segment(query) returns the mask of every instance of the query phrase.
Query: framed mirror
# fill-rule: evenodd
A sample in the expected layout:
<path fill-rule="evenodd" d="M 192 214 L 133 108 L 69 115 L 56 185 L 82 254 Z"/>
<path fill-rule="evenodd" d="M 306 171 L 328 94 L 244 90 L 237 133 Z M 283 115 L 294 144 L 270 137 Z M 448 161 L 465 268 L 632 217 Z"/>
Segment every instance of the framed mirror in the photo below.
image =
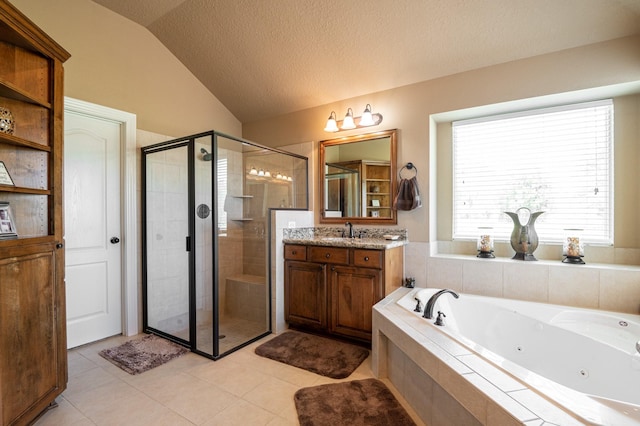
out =
<path fill-rule="evenodd" d="M 322 141 L 319 145 L 319 175 L 321 202 L 319 223 L 342 223 L 347 222 L 365 224 L 397 224 L 396 212 L 392 207 L 397 185 L 396 156 L 397 130 L 389 130 Z"/>

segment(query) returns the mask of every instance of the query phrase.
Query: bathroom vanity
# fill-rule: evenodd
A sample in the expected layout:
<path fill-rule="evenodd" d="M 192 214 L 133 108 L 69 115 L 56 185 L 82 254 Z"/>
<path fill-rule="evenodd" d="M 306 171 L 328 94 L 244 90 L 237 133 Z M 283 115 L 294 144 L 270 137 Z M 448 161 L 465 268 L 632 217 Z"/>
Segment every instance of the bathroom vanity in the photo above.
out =
<path fill-rule="evenodd" d="M 388 241 L 382 238 L 363 238 L 313 237 L 298 239 L 285 239 L 284 255 L 285 263 L 284 293 L 285 297 L 285 319 L 291 327 L 326 333 L 367 343 L 371 341 L 372 323 L 372 306 L 402 284 L 403 268 L 403 247 L 407 241 Z"/>

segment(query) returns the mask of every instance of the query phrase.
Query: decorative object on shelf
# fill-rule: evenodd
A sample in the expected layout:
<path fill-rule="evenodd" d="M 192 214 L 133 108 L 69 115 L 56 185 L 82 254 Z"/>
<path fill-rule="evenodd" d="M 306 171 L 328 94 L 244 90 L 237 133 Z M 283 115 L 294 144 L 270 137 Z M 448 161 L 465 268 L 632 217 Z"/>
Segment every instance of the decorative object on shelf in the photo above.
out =
<path fill-rule="evenodd" d="M 572 228 L 574 229 L 565 229 L 565 235 L 563 239 L 563 254 L 564 258 L 562 261 L 563 263 L 580 264 L 585 264 L 583 259 L 584 255 L 584 245 L 582 239 L 582 229 Z"/>
<path fill-rule="evenodd" d="M 3 107 L 0 107 L 0 133 L 13 134 L 15 126 L 15 122 L 11 111 Z"/>
<path fill-rule="evenodd" d="M 374 207 L 380 207 L 380 201 L 376 199 L 372 199 L 374 200 L 371 200 L 371 206 Z"/>
<path fill-rule="evenodd" d="M 373 211 L 371 211 L 371 217 L 376 217 L 374 218 L 380 217 L 379 212 L 380 211 L 375 210 Z"/>
<path fill-rule="evenodd" d="M 422 206 L 417 179 L 417 168 L 410 162 L 401 168 L 399 172 L 400 182 L 398 188 L 398 192 L 394 199 L 393 208 L 397 210 L 413 210 Z M 402 178 L 402 172 L 405 169 L 410 170 L 414 170 L 414 175 L 409 178 Z"/>
<path fill-rule="evenodd" d="M 9 239 L 14 239 L 18 237 L 14 219 L 11 210 L 9 202 L 4 202 L 0 201 L 0 240 Z"/>
<path fill-rule="evenodd" d="M 477 258 L 495 258 L 494 251 L 494 247 L 493 238 L 491 234 L 493 227 L 478 227 L 479 233 L 477 244 L 477 252 L 478 250 Z"/>
<path fill-rule="evenodd" d="M 371 113 L 371 105 L 367 104 L 361 117 L 353 117 L 353 110 L 349 107 L 343 121 L 337 121 L 335 110 L 331 112 L 324 129 L 327 132 L 334 132 L 378 125 L 382 122 L 383 117 L 380 113 Z"/>
<path fill-rule="evenodd" d="M 2 185 L 15 186 L 15 185 L 5 165 L 1 160 L 0 163 L 0 185 Z"/>
<path fill-rule="evenodd" d="M 514 228 L 511 235 L 510 242 L 512 247 L 516 252 L 512 259 L 528 261 L 537 261 L 533 254 L 539 243 L 537 234 L 534 226 L 536 218 L 545 212 L 541 211 L 533 213 L 527 207 L 522 207 L 513 212 L 503 212 L 510 216 L 514 223 Z"/>
<path fill-rule="evenodd" d="M 379 193 L 380 191 L 380 186 L 378 185 L 372 185 L 370 189 L 370 192 L 375 193 Z"/>

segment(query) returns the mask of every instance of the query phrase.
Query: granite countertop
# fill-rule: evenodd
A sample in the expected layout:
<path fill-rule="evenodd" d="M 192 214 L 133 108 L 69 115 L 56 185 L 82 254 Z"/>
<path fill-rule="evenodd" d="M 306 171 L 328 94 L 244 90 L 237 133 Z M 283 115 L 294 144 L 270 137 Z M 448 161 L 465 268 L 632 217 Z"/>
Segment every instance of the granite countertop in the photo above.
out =
<path fill-rule="evenodd" d="M 286 230 L 282 243 L 321 246 L 373 249 L 384 250 L 407 245 L 406 230 L 390 229 L 377 229 L 357 228 L 357 235 L 362 233 L 364 237 L 349 238 L 341 237 L 343 228 L 332 228 L 325 227 L 321 228 L 302 228 Z M 392 235 L 399 239 L 386 239 L 383 235 Z"/>
<path fill-rule="evenodd" d="M 321 246 L 340 247 L 346 247 L 372 249 L 389 249 L 397 247 L 401 247 L 409 243 L 405 240 L 388 240 L 377 238 L 353 238 L 331 237 L 315 237 L 313 238 L 289 238 L 283 239 L 283 242 L 287 244 L 295 244 Z"/>

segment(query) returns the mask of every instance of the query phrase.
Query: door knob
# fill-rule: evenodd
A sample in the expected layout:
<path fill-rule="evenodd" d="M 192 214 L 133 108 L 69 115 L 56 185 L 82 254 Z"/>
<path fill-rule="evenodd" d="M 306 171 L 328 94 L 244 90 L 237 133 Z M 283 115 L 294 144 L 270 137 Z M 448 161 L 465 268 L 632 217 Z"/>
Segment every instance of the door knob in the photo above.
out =
<path fill-rule="evenodd" d="M 112 237 L 110 240 L 110 241 L 112 244 L 116 244 L 120 242 L 120 239 L 117 237 Z"/>

